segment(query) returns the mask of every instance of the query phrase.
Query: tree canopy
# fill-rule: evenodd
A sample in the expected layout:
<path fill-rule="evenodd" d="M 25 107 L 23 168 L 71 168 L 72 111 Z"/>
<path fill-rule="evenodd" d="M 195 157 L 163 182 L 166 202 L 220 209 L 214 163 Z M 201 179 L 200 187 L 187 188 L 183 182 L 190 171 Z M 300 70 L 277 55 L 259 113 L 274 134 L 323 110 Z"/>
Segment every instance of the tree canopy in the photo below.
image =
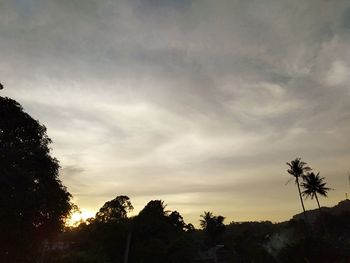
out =
<path fill-rule="evenodd" d="M 285 163 L 289 166 L 289 169 L 286 171 L 295 178 L 295 183 L 297 183 L 299 178 L 305 176 L 305 172 L 311 171 L 311 168 L 307 166 L 306 167 L 307 163 L 302 161 L 301 162 L 301 158 L 296 158 L 290 162 Z"/>
<path fill-rule="evenodd" d="M 118 196 L 112 200 L 105 203 L 101 208 L 96 214 L 96 217 L 95 217 L 98 222 L 105 222 L 116 221 L 118 220 L 127 218 L 127 213 L 132 211 L 133 207 L 130 200 L 128 196 L 120 195 L 122 196 Z"/>
<path fill-rule="evenodd" d="M 72 207 L 71 196 L 58 178 L 59 170 L 59 164 L 57 159 L 51 157 L 49 147 L 51 140 L 46 133 L 46 128 L 24 111 L 20 104 L 9 98 L 0 97 L 0 205 L 1 209 L 0 220 L 0 262 L 8 262 L 12 258 L 21 255 L 21 251 L 34 251 L 39 246 L 44 238 L 48 238 L 63 227 L 65 219 L 69 214 Z M 15 260 L 20 263 L 20 258 Z"/>
<path fill-rule="evenodd" d="M 221 216 L 222 215 L 216 216 L 214 216 L 212 212 L 205 212 L 199 217 L 201 217 L 200 221 L 200 225 L 206 234 L 208 239 L 207 241 L 210 243 L 215 243 L 220 235 L 225 231 L 225 227 L 224 223 L 225 217 Z"/>
<path fill-rule="evenodd" d="M 302 195 L 306 197 L 306 198 L 311 197 L 311 199 L 316 198 L 317 203 L 319 208 L 320 208 L 320 206 L 317 194 L 326 197 L 328 192 L 331 188 L 326 187 L 326 183 L 324 181 L 325 178 L 319 176 L 319 173 L 315 174 L 312 172 L 307 174 L 307 176 L 305 176 L 304 181 L 301 185 L 304 189 L 302 193 Z"/>

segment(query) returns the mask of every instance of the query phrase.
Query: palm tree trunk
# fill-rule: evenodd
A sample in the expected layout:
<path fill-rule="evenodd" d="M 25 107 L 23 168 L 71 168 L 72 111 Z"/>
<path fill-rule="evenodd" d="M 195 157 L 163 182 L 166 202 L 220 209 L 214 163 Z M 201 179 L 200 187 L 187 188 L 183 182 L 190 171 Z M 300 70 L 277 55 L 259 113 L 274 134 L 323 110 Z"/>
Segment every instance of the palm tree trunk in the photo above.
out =
<path fill-rule="evenodd" d="M 319 209 L 321 209 L 320 204 L 316 193 L 315 196 L 318 206 Z"/>
<path fill-rule="evenodd" d="M 303 212 L 305 217 L 306 223 L 308 219 L 307 218 L 307 217 L 303 201 L 301 192 L 300 188 L 299 181 L 298 177 L 296 177 L 296 182 L 298 189 L 300 199 L 303 210 Z"/>

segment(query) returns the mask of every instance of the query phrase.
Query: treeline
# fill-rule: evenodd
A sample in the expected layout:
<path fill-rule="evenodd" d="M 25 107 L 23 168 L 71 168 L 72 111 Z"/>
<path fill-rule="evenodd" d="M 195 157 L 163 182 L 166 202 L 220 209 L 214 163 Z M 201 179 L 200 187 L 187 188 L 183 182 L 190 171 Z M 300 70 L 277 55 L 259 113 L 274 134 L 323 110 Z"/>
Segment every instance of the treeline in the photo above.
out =
<path fill-rule="evenodd" d="M 164 203 L 160 200 L 152 200 L 143 208 L 137 216 L 128 218 L 126 213 L 132 210 L 131 202 L 127 196 L 117 196 L 116 198 L 106 203 L 95 216 L 97 217 L 87 220 L 88 222 L 80 224 L 77 228 L 72 228 L 60 236 L 60 239 L 52 243 L 48 249 L 51 250 L 49 258 L 55 258 L 49 262 L 123 262 L 128 256 L 128 262 L 179 262 L 179 257 L 184 262 L 192 262 L 196 254 L 196 249 L 193 237 L 194 228 L 192 224 L 186 224 L 178 211 L 166 211 Z M 65 249 L 57 249 L 55 254 L 55 246 L 61 244 Z"/>
<path fill-rule="evenodd" d="M 350 227 L 347 222 L 350 215 L 350 200 L 342 201 L 340 205 L 345 209 L 341 210 L 337 207 L 331 208 L 321 216 L 316 209 L 307 213 L 315 213 L 316 217 L 310 225 L 303 217 L 286 222 L 274 224 L 268 221 L 260 222 L 232 222 L 225 225 L 223 216 L 216 216 L 209 212 L 204 212 L 200 217 L 200 229 L 196 229 L 190 224 L 185 223 L 180 213 L 176 211 L 167 211 L 162 200 L 151 200 L 140 212 L 137 216 L 127 218 L 127 213 L 132 210 L 132 204 L 127 196 L 118 196 L 114 199 L 105 203 L 96 216 L 74 228 L 69 229 L 51 242 L 46 248 L 43 262 L 54 263 L 72 262 L 93 263 L 108 262 L 153 263 L 180 262 L 187 263 L 216 262 L 249 263 L 253 262 L 264 263 L 296 263 L 305 262 L 336 263 L 349 262 L 350 256 Z"/>

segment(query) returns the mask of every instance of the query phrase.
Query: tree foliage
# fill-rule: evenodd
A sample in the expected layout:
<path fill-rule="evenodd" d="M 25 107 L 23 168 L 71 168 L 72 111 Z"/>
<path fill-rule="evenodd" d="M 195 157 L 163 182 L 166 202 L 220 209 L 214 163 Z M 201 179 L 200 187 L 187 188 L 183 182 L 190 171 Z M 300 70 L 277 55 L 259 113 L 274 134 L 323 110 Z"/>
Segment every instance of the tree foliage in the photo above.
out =
<path fill-rule="evenodd" d="M 200 225 L 203 229 L 207 235 L 209 243 L 215 243 L 220 235 L 225 231 L 225 227 L 224 222 L 225 217 L 221 216 L 222 215 L 216 216 L 214 216 L 213 213 L 209 212 L 205 212 L 199 217 L 201 217 L 200 221 Z"/>
<path fill-rule="evenodd" d="M 304 177 L 306 172 L 311 171 L 311 168 L 306 165 L 308 164 L 302 161 L 301 162 L 301 158 L 296 158 L 289 163 L 289 162 L 285 163 L 289 166 L 289 169 L 286 171 L 295 178 L 295 183 L 297 183 L 299 179 Z"/>
<path fill-rule="evenodd" d="M 149 217 L 162 218 L 167 215 L 166 214 L 165 208 L 166 206 L 162 200 L 152 200 L 140 211 L 139 216 L 144 217 Z"/>
<path fill-rule="evenodd" d="M 317 195 L 320 195 L 326 197 L 328 192 L 331 188 L 326 187 L 326 183 L 324 181 L 325 178 L 319 176 L 319 173 L 315 174 L 312 172 L 307 174 L 308 175 L 304 177 L 304 182 L 301 183 L 301 186 L 305 189 L 302 191 L 302 195 L 306 197 L 311 197 L 311 199 L 315 198 L 317 201 L 319 209 L 320 207 L 319 201 Z"/>
<path fill-rule="evenodd" d="M 95 217 L 98 222 L 104 222 L 104 223 L 118 220 L 127 218 L 127 213 L 132 211 L 133 207 L 130 200 L 128 196 L 122 195 L 118 196 L 112 200 L 105 203 L 101 208 L 96 214 L 96 217 Z"/>
<path fill-rule="evenodd" d="M 193 226 L 186 225 L 180 213 L 176 211 L 165 211 L 166 206 L 162 200 L 152 200 L 146 205 L 134 219 L 132 228 L 133 238 L 131 249 L 130 262 L 173 262 L 173 258 L 177 262 L 194 262 L 189 260 L 193 260 L 193 247 L 187 244 L 190 243 L 191 235 L 190 229 L 193 230 Z M 181 260 L 174 255 L 181 255 Z"/>
<path fill-rule="evenodd" d="M 0 262 L 6 262 L 15 257 L 20 257 L 21 251 L 35 251 L 44 238 L 48 238 L 63 227 L 65 219 L 69 214 L 72 207 L 71 196 L 58 178 L 59 166 L 57 159 L 51 157 L 49 145 L 51 141 L 46 132 L 46 128 L 27 114 L 17 102 L 8 98 L 0 97 L 0 205 L 1 209 L 0 220 Z M 19 258 L 15 261 L 20 262 Z M 27 259 L 30 253 L 28 252 Z"/>

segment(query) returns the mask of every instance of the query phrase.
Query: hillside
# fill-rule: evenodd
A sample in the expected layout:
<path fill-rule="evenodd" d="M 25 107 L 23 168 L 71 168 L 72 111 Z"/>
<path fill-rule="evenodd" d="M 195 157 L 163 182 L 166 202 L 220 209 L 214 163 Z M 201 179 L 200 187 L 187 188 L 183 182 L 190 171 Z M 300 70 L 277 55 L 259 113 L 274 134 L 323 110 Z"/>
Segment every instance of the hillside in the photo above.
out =
<path fill-rule="evenodd" d="M 317 219 L 320 215 L 320 211 L 323 216 L 331 215 L 336 216 L 343 214 L 347 212 L 350 212 L 350 199 L 346 199 L 341 201 L 338 204 L 333 207 L 321 207 L 321 211 L 318 210 L 320 209 L 307 210 L 306 212 L 309 223 L 315 223 Z M 294 221 L 295 220 L 304 220 L 305 218 L 303 213 L 300 213 L 293 216 Z"/>

